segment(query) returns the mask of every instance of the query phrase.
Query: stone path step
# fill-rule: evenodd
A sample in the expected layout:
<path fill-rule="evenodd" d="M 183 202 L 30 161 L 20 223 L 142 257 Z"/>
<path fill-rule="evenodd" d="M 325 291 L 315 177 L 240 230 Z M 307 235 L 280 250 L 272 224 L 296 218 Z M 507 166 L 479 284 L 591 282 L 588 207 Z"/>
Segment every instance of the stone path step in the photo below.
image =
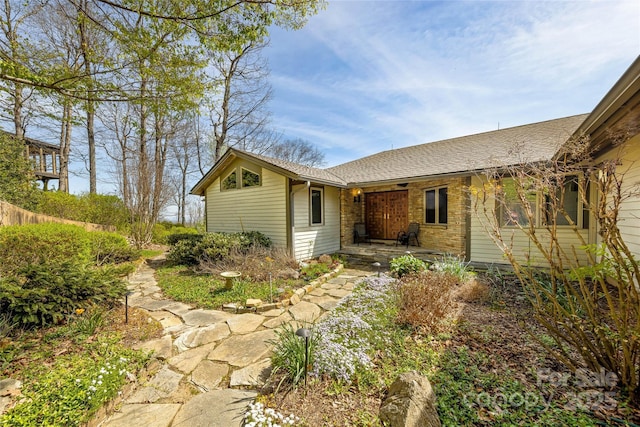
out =
<path fill-rule="evenodd" d="M 314 288 L 308 287 L 297 304 L 260 313 L 231 314 L 225 311 L 196 309 L 186 304 L 167 299 L 157 285 L 152 266 L 157 266 L 162 260 L 156 259 L 142 265 L 129 280 L 129 304 L 147 311 L 149 315 L 160 322 L 164 331 L 163 337 L 139 344 L 137 348 L 152 351 L 160 367 L 156 373 L 144 383 L 139 384 L 133 393 L 125 398 L 121 408 L 101 423 L 100 427 L 118 427 L 141 426 L 156 427 L 241 426 L 244 414 L 257 393 L 246 388 L 258 388 L 270 374 L 270 354 L 273 346 L 268 342 L 276 337 L 275 329 L 285 323 L 292 323 L 296 327 L 316 321 L 335 307 L 340 299 L 351 293 L 357 280 L 373 273 L 359 270 L 345 270 L 336 277 Z"/>

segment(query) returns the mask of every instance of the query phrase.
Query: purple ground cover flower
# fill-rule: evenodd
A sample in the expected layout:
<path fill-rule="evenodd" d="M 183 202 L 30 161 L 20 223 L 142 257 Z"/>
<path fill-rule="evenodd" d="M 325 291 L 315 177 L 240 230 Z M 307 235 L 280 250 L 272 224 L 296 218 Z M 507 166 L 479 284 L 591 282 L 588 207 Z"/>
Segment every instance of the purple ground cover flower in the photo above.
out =
<path fill-rule="evenodd" d="M 384 339 L 384 329 L 381 324 L 380 312 L 384 312 L 385 306 L 394 301 L 395 279 L 386 276 L 365 278 L 357 284 L 352 294 L 341 301 L 330 316 L 315 326 L 314 332 L 318 337 L 318 344 L 316 348 L 313 374 L 320 376 L 327 375 L 340 380 L 349 381 L 357 369 L 370 366 L 371 360 L 368 354 L 372 349 L 373 340 Z"/>

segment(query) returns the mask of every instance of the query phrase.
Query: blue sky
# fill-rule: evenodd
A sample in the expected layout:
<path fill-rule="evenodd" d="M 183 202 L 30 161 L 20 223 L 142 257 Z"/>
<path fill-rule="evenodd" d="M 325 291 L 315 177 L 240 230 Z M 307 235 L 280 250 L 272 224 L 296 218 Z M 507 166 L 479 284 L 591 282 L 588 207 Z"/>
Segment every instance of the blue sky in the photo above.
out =
<path fill-rule="evenodd" d="M 264 52 L 269 60 L 274 97 L 270 105 L 273 127 L 289 138 L 303 138 L 317 145 L 326 155 L 327 167 L 385 150 L 589 112 L 600 100 L 640 53 L 640 2 L 635 1 L 556 1 L 552 2 L 500 1 L 483 2 L 479 1 L 332 1 L 299 31 L 273 30 L 270 45 Z"/>

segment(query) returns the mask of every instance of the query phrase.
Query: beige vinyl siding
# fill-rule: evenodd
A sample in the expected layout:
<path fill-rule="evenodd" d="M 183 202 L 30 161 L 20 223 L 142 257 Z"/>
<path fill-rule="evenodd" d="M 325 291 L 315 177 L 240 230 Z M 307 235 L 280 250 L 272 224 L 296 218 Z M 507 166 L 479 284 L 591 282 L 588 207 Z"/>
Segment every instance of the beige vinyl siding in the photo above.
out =
<path fill-rule="evenodd" d="M 473 206 L 475 202 L 472 198 L 472 206 L 470 230 L 470 260 L 475 262 L 505 264 L 509 263 L 502 251 L 491 238 L 489 220 L 485 218 L 484 209 L 490 218 L 495 208 L 495 200 L 491 199 L 487 200 L 484 206 L 478 205 L 477 214 Z M 522 231 L 514 227 L 502 227 L 501 232 L 505 243 L 512 248 L 514 254 L 522 263 L 529 259 L 532 265 L 541 266 L 545 265 L 542 255 L 535 246 Z M 582 245 L 580 235 L 586 243 L 588 239 L 588 230 L 579 230 L 579 237 L 572 229 L 559 227 L 557 231 L 558 238 L 564 251 L 571 255 L 575 248 L 581 263 L 586 262 L 586 254 L 578 248 Z M 542 228 L 537 228 L 536 233 L 543 242 L 548 241 L 548 233 Z M 472 177 L 472 187 L 480 188 L 485 179 L 481 177 Z"/>
<path fill-rule="evenodd" d="M 293 187 L 294 196 L 295 222 L 295 235 L 294 240 L 296 259 L 301 260 L 312 258 L 324 254 L 330 254 L 340 249 L 340 194 L 339 189 L 330 186 L 318 187 L 311 186 L 311 188 L 323 188 L 323 225 L 311 225 L 309 198 L 311 190 L 302 185 Z"/>
<path fill-rule="evenodd" d="M 220 178 L 216 179 L 206 190 L 207 202 L 207 231 L 224 232 L 253 231 L 259 231 L 271 238 L 275 247 L 287 247 L 287 214 L 286 177 L 254 165 L 251 170 L 260 171 L 262 181 L 260 186 L 223 191 L 220 190 Z M 221 175 L 226 177 L 226 172 Z"/>
<path fill-rule="evenodd" d="M 631 196 L 623 201 L 619 214 L 618 226 L 622 234 L 624 240 L 636 257 L 640 258 L 640 196 L 638 193 L 640 190 L 640 135 L 636 135 L 621 147 L 613 149 L 604 156 L 597 159 L 596 164 L 604 160 L 609 160 L 619 156 L 621 163 L 617 168 L 616 173 L 623 178 L 623 193 Z"/>

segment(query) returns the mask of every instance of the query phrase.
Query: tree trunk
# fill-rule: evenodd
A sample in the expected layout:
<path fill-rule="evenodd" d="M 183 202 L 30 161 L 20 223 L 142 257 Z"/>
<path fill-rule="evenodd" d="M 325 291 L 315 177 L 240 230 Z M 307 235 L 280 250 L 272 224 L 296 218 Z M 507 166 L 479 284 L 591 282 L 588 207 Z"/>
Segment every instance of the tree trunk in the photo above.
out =
<path fill-rule="evenodd" d="M 59 191 L 69 193 L 69 158 L 71 142 L 72 120 L 72 105 L 70 100 L 65 98 L 63 101 L 63 110 L 60 139 L 60 168 Z"/>

